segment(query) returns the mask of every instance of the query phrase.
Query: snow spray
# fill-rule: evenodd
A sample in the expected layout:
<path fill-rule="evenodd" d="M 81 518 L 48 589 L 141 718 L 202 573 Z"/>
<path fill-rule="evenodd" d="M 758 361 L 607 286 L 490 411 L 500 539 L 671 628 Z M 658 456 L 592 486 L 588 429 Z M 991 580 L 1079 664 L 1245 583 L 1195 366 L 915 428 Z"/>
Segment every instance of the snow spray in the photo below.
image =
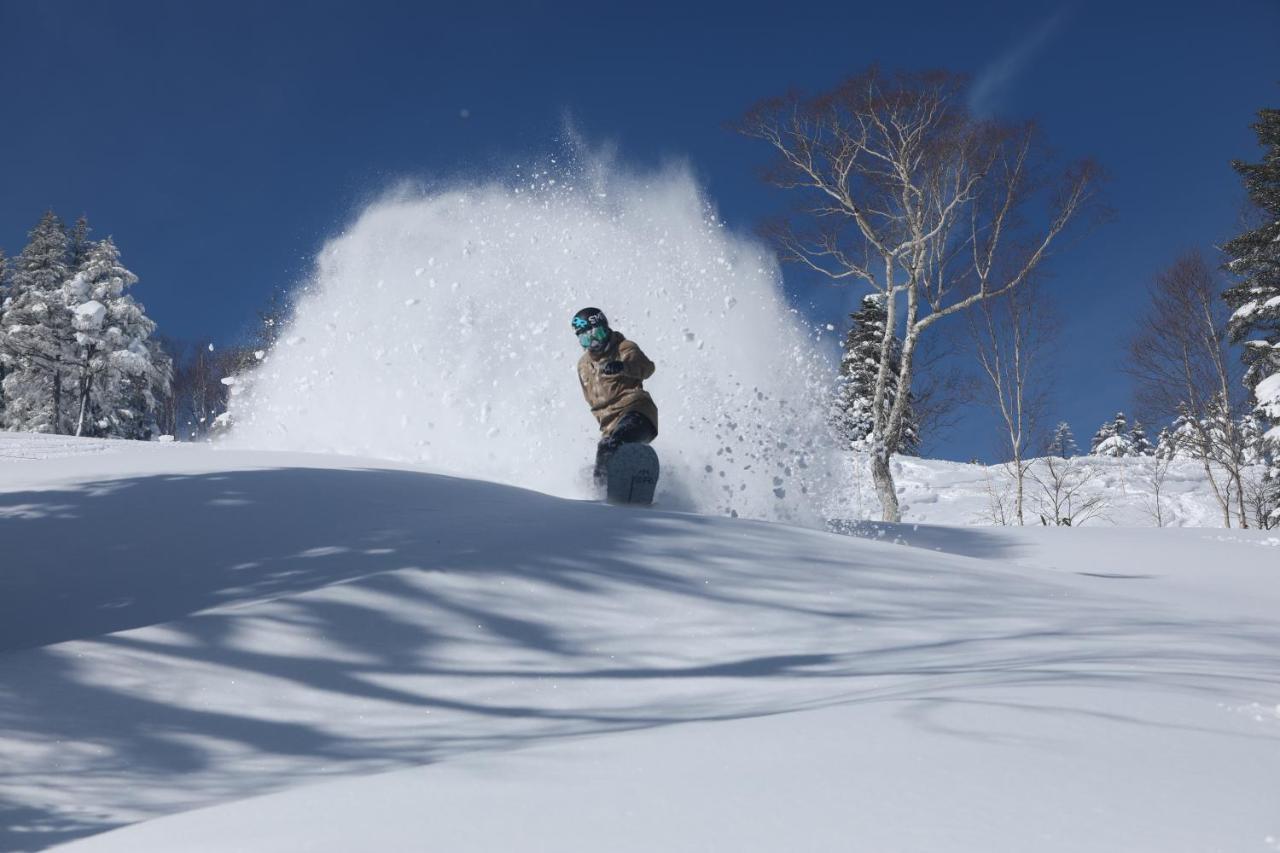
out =
<path fill-rule="evenodd" d="M 253 374 L 241 378 L 231 405 L 231 442 L 242 446 L 335 452 L 415 462 L 433 470 L 499 481 L 567 497 L 588 497 L 598 428 L 579 390 L 575 367 L 581 351 L 568 320 L 587 304 L 604 309 L 613 327 L 638 343 L 658 368 L 646 385 L 660 409 L 660 434 L 654 444 L 664 465 L 657 502 L 667 508 L 815 525 L 830 514 L 827 503 L 841 492 L 827 418 L 833 369 L 818 340 L 785 299 L 776 262 L 768 249 L 723 227 L 687 169 L 669 168 L 646 174 L 629 173 L 600 162 L 565 166 L 552 161 L 544 168 L 517 170 L 511 178 L 430 190 L 402 188 L 371 205 L 319 254 L 312 279 L 302 288 L 290 326 Z"/>

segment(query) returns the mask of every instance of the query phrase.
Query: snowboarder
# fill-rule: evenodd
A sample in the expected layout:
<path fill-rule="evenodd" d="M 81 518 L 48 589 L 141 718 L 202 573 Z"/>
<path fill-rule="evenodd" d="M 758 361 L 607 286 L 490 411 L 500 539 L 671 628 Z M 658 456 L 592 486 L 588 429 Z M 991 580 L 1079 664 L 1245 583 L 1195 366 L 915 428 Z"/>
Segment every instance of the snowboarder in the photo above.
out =
<path fill-rule="evenodd" d="M 571 320 L 574 332 L 584 351 L 577 365 L 578 376 L 584 396 L 600 426 L 602 437 L 598 444 L 594 478 L 598 485 L 606 484 L 609 458 L 623 445 L 630 443 L 650 443 L 657 435 L 657 406 L 643 387 L 643 381 L 654 373 L 655 365 L 647 358 L 638 345 L 610 327 L 602 310 L 589 307 L 578 311 Z"/>

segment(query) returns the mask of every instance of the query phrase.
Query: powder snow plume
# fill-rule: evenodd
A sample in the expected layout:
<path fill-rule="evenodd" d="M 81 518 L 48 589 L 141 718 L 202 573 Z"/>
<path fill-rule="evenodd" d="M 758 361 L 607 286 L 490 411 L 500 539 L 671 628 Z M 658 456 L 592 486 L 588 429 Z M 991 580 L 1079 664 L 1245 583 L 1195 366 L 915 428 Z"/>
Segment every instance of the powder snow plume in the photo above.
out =
<path fill-rule="evenodd" d="M 843 492 L 834 482 L 825 417 L 832 368 L 783 296 L 779 271 L 769 251 L 719 224 L 691 175 L 677 168 L 637 176 L 600 163 L 562 167 L 554 165 L 511 178 L 432 191 L 402 190 L 368 207 L 348 229 L 326 245 L 301 296 L 290 328 L 254 374 L 244 379 L 233 398 L 231 442 L 242 446 L 334 452 L 420 462 L 437 470 L 500 481 L 568 497 L 590 496 L 588 470 L 599 433 L 579 390 L 574 366 L 581 352 L 568 320 L 588 304 L 603 309 L 614 327 L 639 343 L 658 366 L 647 386 L 660 409 L 660 434 L 654 445 L 664 465 L 658 500 L 665 507 L 810 524 L 828 516 L 828 499 Z"/>

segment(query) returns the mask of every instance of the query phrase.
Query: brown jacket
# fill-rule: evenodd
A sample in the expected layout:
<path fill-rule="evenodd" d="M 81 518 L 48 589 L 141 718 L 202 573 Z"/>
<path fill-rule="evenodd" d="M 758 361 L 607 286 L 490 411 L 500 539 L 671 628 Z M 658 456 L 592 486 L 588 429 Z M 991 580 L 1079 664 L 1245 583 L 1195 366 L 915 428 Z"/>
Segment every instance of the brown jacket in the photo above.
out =
<path fill-rule="evenodd" d="M 627 340 L 621 333 L 614 331 L 608 349 L 598 355 L 585 351 L 577 364 L 578 375 L 584 396 L 600 425 L 601 433 L 607 436 L 623 414 L 634 411 L 644 414 L 653 424 L 656 431 L 658 425 L 657 407 L 651 397 L 643 388 L 643 381 L 654 373 L 655 366 L 634 342 Z M 623 363 L 624 371 L 612 376 L 607 376 L 600 372 L 606 363 L 617 360 Z"/>

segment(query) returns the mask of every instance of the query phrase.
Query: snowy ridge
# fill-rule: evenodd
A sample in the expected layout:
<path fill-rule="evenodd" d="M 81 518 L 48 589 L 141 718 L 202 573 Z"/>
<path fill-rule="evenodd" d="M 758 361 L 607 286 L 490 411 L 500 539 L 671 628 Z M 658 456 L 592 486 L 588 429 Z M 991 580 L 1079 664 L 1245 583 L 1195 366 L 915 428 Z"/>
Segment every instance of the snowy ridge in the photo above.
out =
<path fill-rule="evenodd" d="M 263 850 L 824 850 L 856 848 L 881 851 L 1266 850 L 1266 837 L 1280 837 L 1274 803 L 1280 764 L 1280 728 L 1266 711 L 1280 703 L 1277 548 L 1256 531 L 878 526 L 892 544 L 768 523 L 602 506 L 362 459 L 171 446 L 162 451 L 137 449 L 14 465 L 0 495 L 0 540 L 23 559 L 0 573 L 0 756 L 0 850 L 39 849 L 64 840 L 81 850 Z"/>
<path fill-rule="evenodd" d="M 1203 469 L 1198 461 L 1172 460 L 1163 475 L 1157 473 L 1158 462 L 1152 457 L 1113 457 L 1082 456 L 1070 460 L 1082 479 L 1088 480 L 1081 491 L 1081 498 L 1101 497 L 1105 500 L 1097 515 L 1083 523 L 1090 526 L 1155 527 L 1155 479 L 1162 475 L 1160 504 L 1163 527 L 1222 527 L 1222 514 L 1210 491 Z M 988 466 L 897 456 L 895 466 L 905 522 L 983 526 L 992 525 L 991 494 L 1011 490 L 1012 485 L 1003 465 Z M 1047 512 L 1044 490 L 1032 480 L 1028 482 L 1027 524 L 1040 525 L 1039 512 Z M 876 504 L 868 476 L 859 480 L 862 489 L 859 502 L 865 517 L 874 517 Z M 1044 461 L 1033 462 L 1032 473 L 1045 477 Z"/>

